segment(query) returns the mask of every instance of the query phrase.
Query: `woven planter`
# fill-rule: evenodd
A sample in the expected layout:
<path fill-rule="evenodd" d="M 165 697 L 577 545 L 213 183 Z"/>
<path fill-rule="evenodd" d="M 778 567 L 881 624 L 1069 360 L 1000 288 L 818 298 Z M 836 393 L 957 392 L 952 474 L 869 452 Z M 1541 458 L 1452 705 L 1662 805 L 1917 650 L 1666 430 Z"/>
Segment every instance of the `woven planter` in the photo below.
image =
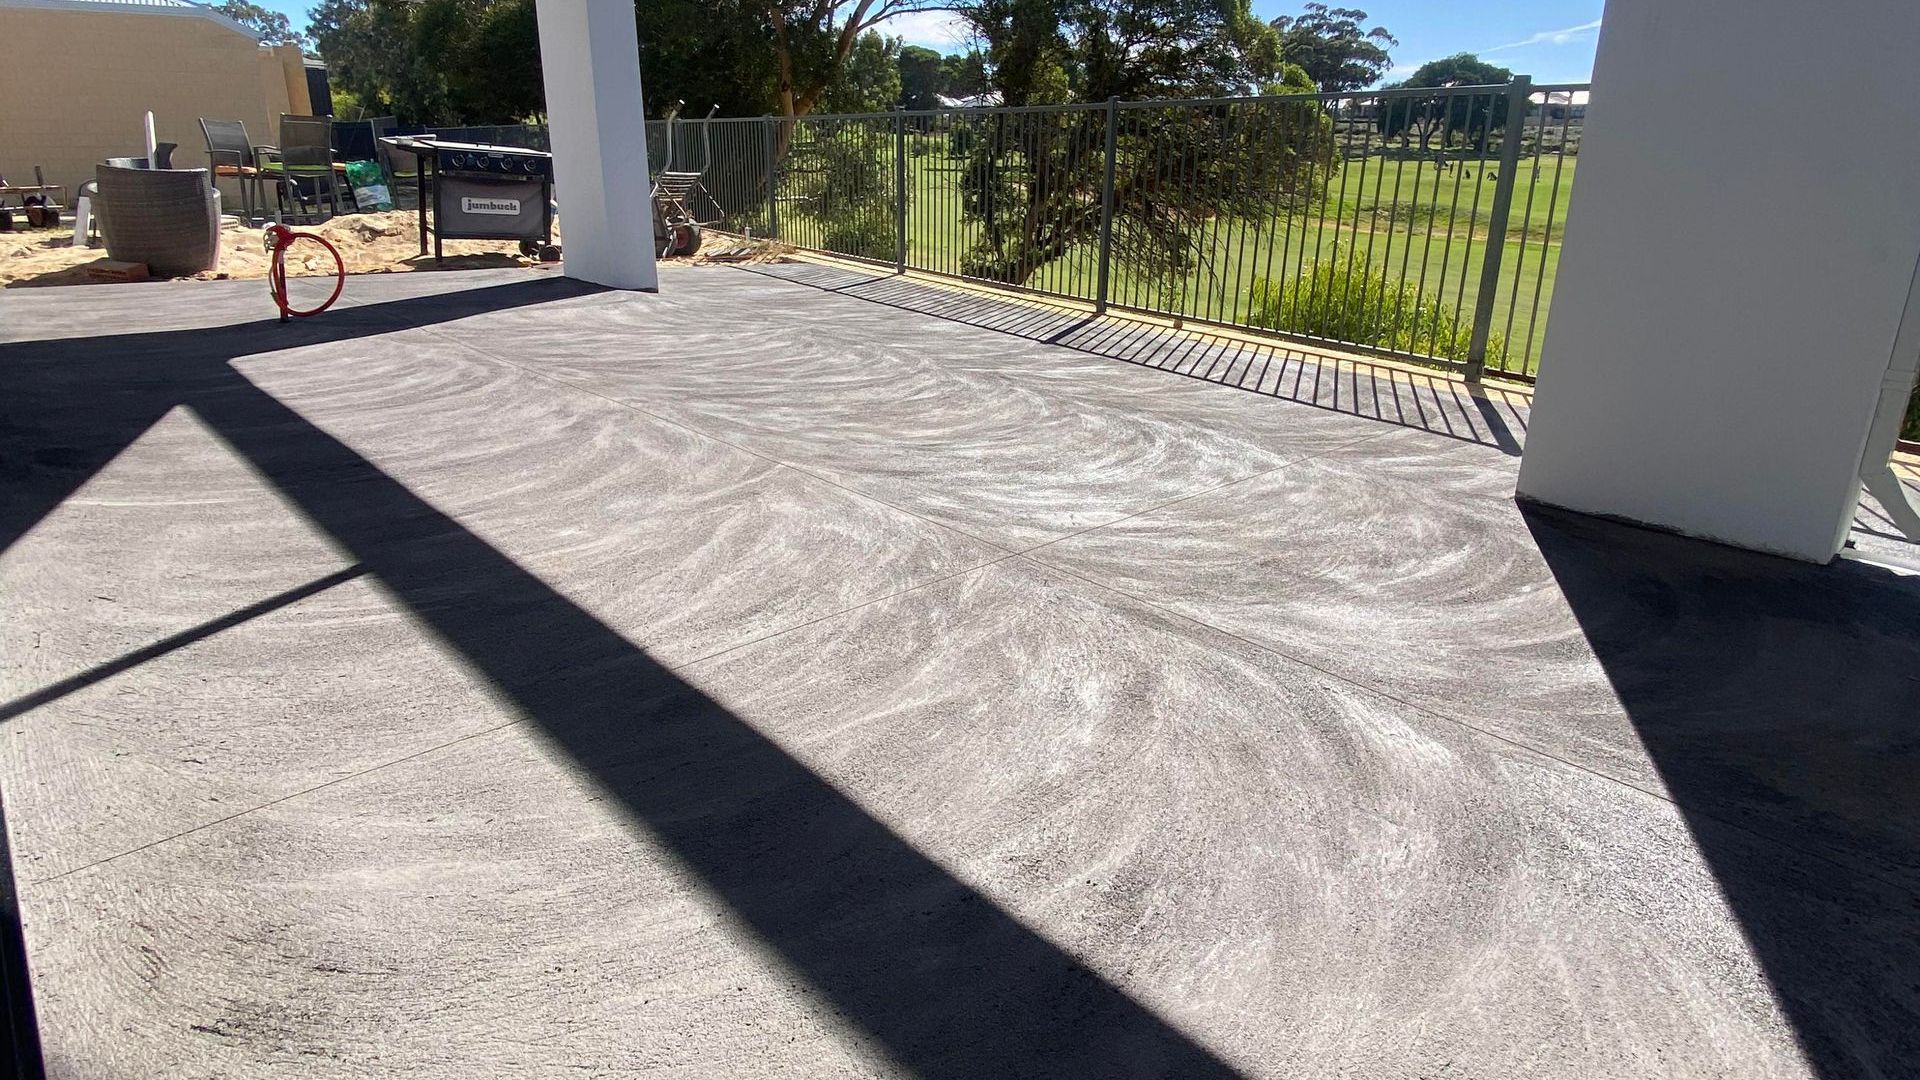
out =
<path fill-rule="evenodd" d="M 95 166 L 102 232 L 111 259 L 146 264 L 154 275 L 166 276 L 185 275 L 216 268 L 219 254 L 219 198 L 205 169 L 161 170 L 122 168 L 103 164 Z"/>

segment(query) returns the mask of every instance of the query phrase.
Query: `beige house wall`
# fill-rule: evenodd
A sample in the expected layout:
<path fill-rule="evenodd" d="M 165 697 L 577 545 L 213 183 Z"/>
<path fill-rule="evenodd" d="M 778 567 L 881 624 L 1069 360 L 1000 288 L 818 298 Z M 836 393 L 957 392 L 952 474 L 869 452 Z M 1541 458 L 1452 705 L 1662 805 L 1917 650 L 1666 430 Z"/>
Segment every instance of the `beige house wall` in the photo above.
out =
<path fill-rule="evenodd" d="M 158 140 L 180 144 L 173 157 L 175 167 L 206 167 L 205 140 L 197 122 L 201 117 L 242 120 L 256 145 L 276 142 L 279 113 L 311 113 L 297 47 L 264 48 L 250 37 L 206 18 L 137 13 L 20 9 L 0 9 L 0 172 L 12 183 L 32 183 L 34 164 L 43 166 L 48 182 L 68 185 L 68 199 L 81 181 L 92 178 L 94 165 L 103 157 L 143 155 L 143 112 L 153 110 Z M 238 198 L 230 182 L 221 184 L 229 203 Z"/>

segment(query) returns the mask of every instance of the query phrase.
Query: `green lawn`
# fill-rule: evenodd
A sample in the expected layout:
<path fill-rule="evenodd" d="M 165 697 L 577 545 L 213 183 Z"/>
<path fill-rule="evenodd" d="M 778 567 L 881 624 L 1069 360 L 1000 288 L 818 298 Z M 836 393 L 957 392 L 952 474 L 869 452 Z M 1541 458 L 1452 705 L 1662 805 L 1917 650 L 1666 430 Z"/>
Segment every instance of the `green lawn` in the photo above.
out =
<path fill-rule="evenodd" d="M 1470 323 L 1479 288 L 1496 185 L 1487 174 L 1497 163 L 1472 161 L 1440 171 L 1430 159 L 1377 151 L 1345 161 L 1310 209 L 1271 220 L 1212 219 L 1191 228 L 1193 273 L 1178 281 L 1148 280 L 1116 257 L 1109 286 L 1112 303 L 1208 321 L 1249 325 L 1255 282 L 1301 275 L 1318 260 L 1365 263 L 1447 304 L 1462 327 Z M 1577 156 L 1533 155 L 1528 146 L 1509 219 L 1491 328 L 1505 347 L 1505 369 L 1530 373 L 1537 365 Z M 960 182 L 965 161 L 946 155 L 942 136 L 909 137 L 924 148 L 908 154 L 908 266 L 957 274 L 981 227 L 963 214 Z M 1090 242 L 1041 267 L 1024 284 L 1030 288 L 1090 300 L 1097 294 L 1097 254 Z M 782 234 L 804 246 L 819 246 L 836 218 L 798 205 L 783 212 Z"/>

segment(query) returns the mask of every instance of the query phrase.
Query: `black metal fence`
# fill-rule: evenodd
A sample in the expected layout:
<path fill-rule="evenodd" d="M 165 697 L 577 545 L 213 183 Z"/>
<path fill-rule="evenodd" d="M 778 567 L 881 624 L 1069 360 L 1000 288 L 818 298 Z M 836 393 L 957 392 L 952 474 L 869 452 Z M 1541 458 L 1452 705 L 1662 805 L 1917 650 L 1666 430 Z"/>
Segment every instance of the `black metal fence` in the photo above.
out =
<path fill-rule="evenodd" d="M 1585 84 L 1536 86 L 1524 77 L 1509 85 L 1269 97 L 747 119 L 686 120 L 649 125 L 653 168 L 703 171 L 721 229 L 777 238 L 796 247 L 1084 301 L 1095 305 L 1271 332 L 1478 373 L 1485 369 L 1527 379 L 1536 368 L 1588 95 Z"/>

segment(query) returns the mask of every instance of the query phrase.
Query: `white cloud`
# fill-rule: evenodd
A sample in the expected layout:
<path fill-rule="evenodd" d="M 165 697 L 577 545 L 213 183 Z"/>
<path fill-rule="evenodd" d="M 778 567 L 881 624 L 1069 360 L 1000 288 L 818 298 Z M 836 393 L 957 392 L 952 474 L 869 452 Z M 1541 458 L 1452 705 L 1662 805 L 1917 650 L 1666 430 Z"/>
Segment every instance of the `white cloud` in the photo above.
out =
<path fill-rule="evenodd" d="M 1481 54 L 1539 45 L 1565 45 L 1586 39 L 1597 32 L 1602 24 L 1602 19 L 1596 19 L 1591 22 L 1568 28 L 1538 32 L 1523 40 L 1500 45 L 1480 50 Z"/>
<path fill-rule="evenodd" d="M 890 17 L 878 25 L 877 29 L 886 34 L 904 39 L 908 44 L 919 45 L 944 53 L 964 51 L 971 35 L 970 27 L 961 17 L 951 11 L 930 10 L 905 12 Z"/>

